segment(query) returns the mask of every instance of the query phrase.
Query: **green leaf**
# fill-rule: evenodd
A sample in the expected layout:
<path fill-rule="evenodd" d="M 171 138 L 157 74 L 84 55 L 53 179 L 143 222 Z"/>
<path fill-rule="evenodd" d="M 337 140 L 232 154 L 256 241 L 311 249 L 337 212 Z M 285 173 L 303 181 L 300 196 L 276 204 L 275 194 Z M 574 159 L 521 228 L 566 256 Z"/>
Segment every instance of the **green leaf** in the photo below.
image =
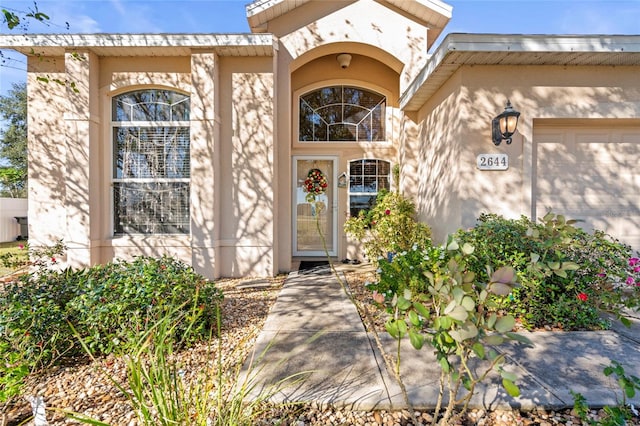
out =
<path fill-rule="evenodd" d="M 625 327 L 630 328 L 632 324 L 632 323 L 628 318 L 621 316 L 619 319 L 620 321 Z"/>
<path fill-rule="evenodd" d="M 453 321 L 450 317 L 446 316 L 441 316 L 443 317 L 439 317 L 438 322 L 437 320 L 436 328 L 446 329 L 450 329 L 453 323 Z"/>
<path fill-rule="evenodd" d="M 410 289 L 408 288 L 404 290 L 403 294 L 404 298 L 410 301 L 412 298 L 412 293 Z"/>
<path fill-rule="evenodd" d="M 634 398 L 636 393 L 633 384 L 627 383 L 627 381 L 623 379 L 625 378 L 620 378 L 619 380 L 621 388 L 623 388 L 625 392 L 626 398 L 630 399 Z"/>
<path fill-rule="evenodd" d="M 511 332 L 507 332 L 506 334 L 505 332 L 505 336 L 511 340 L 514 340 L 527 345 L 532 346 L 533 346 L 533 344 L 530 339 L 529 339 L 525 336 L 521 334 Z"/>
<path fill-rule="evenodd" d="M 533 263 L 537 263 L 539 261 L 540 257 L 540 255 L 536 253 L 532 253 L 530 254 L 531 262 Z"/>
<path fill-rule="evenodd" d="M 462 300 L 461 305 L 466 311 L 470 312 L 474 310 L 476 305 L 474 300 L 470 297 L 469 296 L 465 296 Z"/>
<path fill-rule="evenodd" d="M 468 255 L 472 254 L 473 253 L 475 249 L 472 245 L 468 243 L 464 243 L 462 249 L 463 254 Z"/>
<path fill-rule="evenodd" d="M 507 283 L 512 284 L 516 282 L 516 273 L 514 268 L 505 266 L 500 268 L 493 273 L 491 277 L 490 282 L 494 282 Z"/>
<path fill-rule="evenodd" d="M 450 372 L 450 365 L 448 361 L 445 357 L 441 357 L 438 361 L 443 371 L 443 372 L 448 373 Z"/>
<path fill-rule="evenodd" d="M 460 305 L 462 300 L 465 295 L 465 294 L 464 290 L 460 287 L 455 286 L 452 290 L 452 295 L 456 304 Z"/>
<path fill-rule="evenodd" d="M 449 251 L 454 251 L 459 249 L 459 246 L 456 240 L 453 240 L 448 244 L 447 249 Z"/>
<path fill-rule="evenodd" d="M 500 332 L 501 333 L 511 332 L 515 325 L 515 319 L 511 316 L 507 315 L 499 318 L 496 323 L 495 326 L 496 331 Z"/>
<path fill-rule="evenodd" d="M 409 338 L 411 343 L 414 348 L 418 350 L 421 349 L 424 343 L 424 336 L 418 332 L 410 328 L 409 333 Z"/>
<path fill-rule="evenodd" d="M 399 310 L 404 311 L 405 311 L 411 307 L 411 301 L 400 295 L 397 299 L 397 306 Z"/>
<path fill-rule="evenodd" d="M 468 311 L 463 307 L 461 306 L 456 306 L 453 310 L 448 313 L 448 316 L 453 319 L 460 322 L 466 321 L 469 315 Z"/>
<path fill-rule="evenodd" d="M 467 284 L 469 285 L 474 283 L 476 274 L 472 271 L 468 271 L 464 273 L 462 279 L 463 284 Z"/>
<path fill-rule="evenodd" d="M 497 314 L 494 312 L 492 312 L 487 320 L 487 326 L 489 329 L 493 329 L 496 321 L 497 319 Z"/>
<path fill-rule="evenodd" d="M 462 383 L 464 387 L 467 391 L 471 391 L 471 387 L 472 383 L 471 379 L 467 376 L 464 376 L 462 379 Z"/>
<path fill-rule="evenodd" d="M 517 380 L 517 375 L 514 373 L 503 370 L 501 370 L 500 373 L 502 378 L 514 382 Z"/>
<path fill-rule="evenodd" d="M 473 344 L 472 349 L 477 356 L 481 359 L 484 359 L 485 355 L 485 351 L 484 346 L 479 342 L 477 342 Z"/>
<path fill-rule="evenodd" d="M 395 339 L 399 339 L 400 337 L 398 328 L 397 324 L 397 320 L 389 319 L 385 324 L 385 328 L 390 335 Z"/>
<path fill-rule="evenodd" d="M 14 13 L 8 11 L 2 8 L 2 12 L 4 16 L 5 21 L 7 25 L 10 30 L 14 28 L 20 24 L 20 20 L 18 16 Z"/>
<path fill-rule="evenodd" d="M 405 321 L 401 320 L 398 320 L 397 323 L 397 327 L 398 333 L 400 338 L 404 336 L 407 333 L 408 327 Z"/>
<path fill-rule="evenodd" d="M 576 270 L 580 269 L 580 265 L 574 262 L 563 262 L 562 265 L 562 269 L 565 270 Z"/>
<path fill-rule="evenodd" d="M 548 267 L 553 270 L 556 270 L 560 268 L 560 262 L 548 262 Z"/>
<path fill-rule="evenodd" d="M 499 345 L 503 343 L 504 339 L 501 335 L 497 334 L 493 334 L 485 336 L 483 340 L 489 345 Z"/>
<path fill-rule="evenodd" d="M 554 274 L 563 278 L 567 278 L 567 274 L 564 270 L 560 269 L 556 269 L 558 270 L 553 270 L 553 272 Z"/>
<path fill-rule="evenodd" d="M 505 296 L 511 293 L 512 289 L 510 285 L 502 283 L 496 282 L 491 282 L 487 288 L 488 291 L 496 295 L 503 296 Z"/>
<path fill-rule="evenodd" d="M 509 395 L 513 397 L 517 397 L 520 396 L 520 391 L 518 387 L 510 380 L 503 378 L 502 383 L 504 388 Z"/>
<path fill-rule="evenodd" d="M 413 326 L 418 326 L 421 324 L 421 321 L 418 315 L 415 311 L 409 311 L 408 316 L 409 320 Z"/>
<path fill-rule="evenodd" d="M 418 302 L 414 302 L 413 305 L 414 308 L 418 313 L 420 315 L 424 318 L 428 318 L 430 316 L 430 312 L 429 311 L 425 306 Z"/>
<path fill-rule="evenodd" d="M 454 340 L 458 342 L 462 342 L 466 340 L 475 338 L 478 334 L 478 329 L 474 324 L 470 322 L 466 322 L 466 323 L 456 329 L 449 332 L 449 334 Z"/>

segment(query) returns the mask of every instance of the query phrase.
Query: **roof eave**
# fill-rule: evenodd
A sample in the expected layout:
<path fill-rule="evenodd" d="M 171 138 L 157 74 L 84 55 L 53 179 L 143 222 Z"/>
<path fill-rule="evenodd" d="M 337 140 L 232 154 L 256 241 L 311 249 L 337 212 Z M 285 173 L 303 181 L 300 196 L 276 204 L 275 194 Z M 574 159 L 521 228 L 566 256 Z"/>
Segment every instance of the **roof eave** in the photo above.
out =
<path fill-rule="evenodd" d="M 487 34 L 449 34 L 430 58 L 425 66 L 401 96 L 400 107 L 407 111 L 417 111 L 442 85 L 458 69 L 464 65 L 640 65 L 640 36 L 608 35 L 509 35 Z"/>
<path fill-rule="evenodd" d="M 274 37 L 270 34 L 29 34 L 27 35 L 0 35 L 0 49 L 10 49 L 29 56 L 59 56 L 72 49 L 87 49 L 95 52 L 100 56 L 122 55 L 123 49 L 127 49 L 127 56 L 169 56 L 180 55 L 192 50 L 208 49 L 214 51 L 222 56 L 237 56 L 245 54 L 249 56 L 273 56 Z"/>

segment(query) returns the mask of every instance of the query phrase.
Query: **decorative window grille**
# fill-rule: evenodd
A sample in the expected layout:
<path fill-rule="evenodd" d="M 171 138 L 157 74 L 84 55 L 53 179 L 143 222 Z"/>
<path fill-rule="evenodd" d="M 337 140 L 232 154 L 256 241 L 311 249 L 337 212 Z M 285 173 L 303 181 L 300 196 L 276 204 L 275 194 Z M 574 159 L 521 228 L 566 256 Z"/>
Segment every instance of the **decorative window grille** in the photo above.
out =
<path fill-rule="evenodd" d="M 390 164 L 388 161 L 372 159 L 360 159 L 349 162 L 349 212 L 352 217 L 357 217 L 361 210 L 367 212 L 374 206 L 378 192 L 390 189 Z"/>
<path fill-rule="evenodd" d="M 113 98 L 113 159 L 114 234 L 189 234 L 190 228 L 190 160 L 189 97 L 173 91 L 152 89 L 130 92 Z"/>
<path fill-rule="evenodd" d="M 341 85 L 321 88 L 300 96 L 299 141 L 338 141 L 369 142 L 385 140 L 385 120 L 386 98 L 380 94 L 360 88 Z"/>

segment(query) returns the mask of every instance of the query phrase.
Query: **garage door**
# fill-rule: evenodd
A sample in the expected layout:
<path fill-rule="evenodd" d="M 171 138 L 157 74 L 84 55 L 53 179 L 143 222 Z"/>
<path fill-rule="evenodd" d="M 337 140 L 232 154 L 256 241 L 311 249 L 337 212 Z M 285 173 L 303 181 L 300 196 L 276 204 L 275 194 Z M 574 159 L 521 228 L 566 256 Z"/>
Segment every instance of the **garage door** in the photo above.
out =
<path fill-rule="evenodd" d="M 640 125 L 627 122 L 621 124 L 610 120 L 603 124 L 597 125 L 587 121 L 579 124 L 567 125 L 538 124 L 534 127 L 533 156 L 533 194 L 536 217 L 541 217 L 549 210 L 568 217 L 584 221 L 580 225 L 588 231 L 599 228 L 640 251 Z"/>

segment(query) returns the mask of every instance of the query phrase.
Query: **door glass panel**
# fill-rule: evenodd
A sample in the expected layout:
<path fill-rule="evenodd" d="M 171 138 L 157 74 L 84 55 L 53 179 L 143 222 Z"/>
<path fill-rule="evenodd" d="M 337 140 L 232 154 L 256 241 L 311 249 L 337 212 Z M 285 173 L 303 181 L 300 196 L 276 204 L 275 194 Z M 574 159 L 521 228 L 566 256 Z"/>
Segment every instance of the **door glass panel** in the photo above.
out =
<path fill-rule="evenodd" d="M 333 174 L 334 160 L 304 159 L 297 159 L 296 164 L 296 189 L 295 193 L 296 213 L 296 232 L 295 251 L 297 255 L 325 255 L 325 249 L 325 241 L 327 250 L 333 255 L 335 251 L 335 244 L 334 237 L 335 231 L 334 204 L 334 189 Z M 325 192 L 316 196 L 316 203 L 310 203 L 306 198 L 305 183 L 311 170 L 318 169 L 323 173 L 327 180 L 328 185 Z"/>

